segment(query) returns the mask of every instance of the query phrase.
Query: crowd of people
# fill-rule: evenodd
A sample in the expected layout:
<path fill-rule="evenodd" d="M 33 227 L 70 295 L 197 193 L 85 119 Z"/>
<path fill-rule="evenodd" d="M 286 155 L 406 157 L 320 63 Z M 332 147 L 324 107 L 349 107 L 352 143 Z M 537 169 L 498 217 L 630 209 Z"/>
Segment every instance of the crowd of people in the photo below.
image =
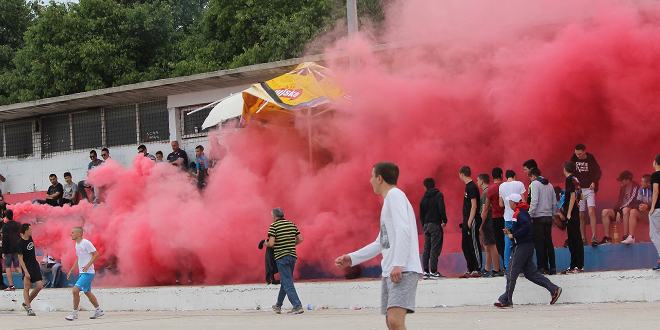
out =
<path fill-rule="evenodd" d="M 512 250 L 515 240 L 507 239 L 507 234 L 512 228 L 520 211 L 525 209 L 531 217 L 532 235 L 538 270 L 545 274 L 553 275 L 558 273 L 552 236 L 553 223 L 568 232 L 566 243 L 571 255 L 570 266 L 561 274 L 576 274 L 584 271 L 584 245 L 588 244 L 585 228 L 586 217 L 589 217 L 591 233 L 590 245 L 595 246 L 612 243 L 610 224 L 615 221 L 623 224 L 623 244 L 633 244 L 638 221 L 650 221 L 650 238 L 660 252 L 660 234 L 658 230 L 660 223 L 653 222 L 660 176 L 658 172 L 643 175 L 639 184 L 633 180 L 633 174 L 625 169 L 616 180 L 622 183 L 615 208 L 602 210 L 602 222 L 605 235 L 600 241 L 596 236 L 596 219 L 595 215 L 596 197 L 602 172 L 594 156 L 586 151 L 586 146 L 578 144 L 571 159 L 563 164 L 563 171 L 566 178 L 564 185 L 553 185 L 543 176 L 534 159 L 529 159 L 522 164 L 523 170 L 531 182 L 527 188 L 518 178 L 514 170 L 503 171 L 500 167 L 493 168 L 490 175 L 486 173 L 479 174 L 475 184 L 470 167 L 464 166 L 459 169 L 459 177 L 466 185 L 464 194 L 462 230 L 462 249 L 467 265 L 467 270 L 460 278 L 504 276 L 511 257 Z M 435 187 L 434 178 L 428 178 L 423 181 L 426 192 L 420 203 L 420 218 L 424 231 L 425 242 L 422 257 L 425 279 L 445 278 L 437 271 L 438 257 L 442 248 L 443 229 L 447 223 L 443 194 Z M 516 210 L 509 203 L 508 196 L 519 194 L 523 199 Z M 655 171 L 660 159 L 654 159 Z M 482 259 L 482 250 L 485 250 L 485 263 Z M 654 270 L 660 269 L 660 261 Z"/>
<path fill-rule="evenodd" d="M 523 170 L 530 180 L 528 187 L 518 180 L 515 171 L 494 167 L 490 174 L 482 173 L 473 182 L 471 167 L 463 166 L 458 170 L 459 178 L 465 185 L 461 222 L 462 248 L 468 269 L 460 278 L 507 276 L 505 291 L 494 305 L 500 308 L 511 308 L 517 278 L 521 275 L 550 292 L 550 304 L 555 304 L 563 290 L 543 275 L 556 275 L 557 268 L 552 237 L 552 224 L 567 231 L 566 245 L 570 252 L 570 265 L 562 274 L 577 274 L 584 271 L 584 247 L 587 243 L 585 220 L 588 215 L 591 223 L 591 246 L 611 243 L 610 224 L 614 221 L 624 223 L 623 244 L 634 244 L 637 221 L 649 221 L 650 237 L 658 253 L 658 264 L 653 270 L 660 270 L 660 212 L 657 208 L 660 192 L 660 154 L 653 159 L 654 173 L 642 176 L 640 184 L 635 183 L 629 170 L 622 171 L 617 180 L 622 183 L 615 208 L 601 211 L 605 236 L 599 241 L 596 236 L 595 199 L 602 173 L 594 156 L 587 152 L 585 145 L 577 144 L 573 158 L 563 164 L 564 186 L 554 186 L 544 177 L 535 160 L 531 159 L 523 162 Z M 405 193 L 397 187 L 399 167 L 391 162 L 380 162 L 373 166 L 370 182 L 375 193 L 384 197 L 380 220 L 380 230 L 375 240 L 361 249 L 338 257 L 334 264 L 339 268 L 355 266 L 382 254 L 381 312 L 385 315 L 388 329 L 405 328 L 405 315 L 415 311 L 416 288 L 419 279 L 438 279 L 445 278 L 438 270 L 438 262 L 443 243 L 444 230 L 449 222 L 443 194 L 437 189 L 433 178 L 427 178 L 422 182 L 426 190 L 420 202 L 419 214 L 424 234 L 424 249 L 420 260 L 416 214 Z M 43 286 L 42 273 L 53 272 L 53 283 L 61 264 L 52 256 L 45 256 L 41 263 L 37 263 L 29 224 L 20 224 L 13 220 L 13 214 L 0 199 L 0 210 L 7 221 L 2 227 L 2 252 L 10 283 L 6 290 L 14 290 L 10 268 L 14 266 L 24 277 L 24 307 L 29 315 L 35 315 L 30 305 Z M 302 235 L 295 223 L 285 219 L 282 208 L 274 208 L 271 213 L 272 220 L 267 239 L 260 244 L 270 248 L 280 279 L 280 289 L 274 311 L 281 314 L 284 298 L 288 297 L 293 307 L 287 314 L 303 314 L 302 303 L 293 283 L 293 273 L 297 259 L 296 246 L 304 241 Z M 74 308 L 67 321 L 78 318 L 79 293 L 84 291 L 96 309 L 92 319 L 105 314 L 90 290 L 98 253 L 90 241 L 82 239 L 83 229 L 75 226 L 70 236 L 76 241 L 77 258 L 67 277 L 78 267 L 81 275 L 73 290 Z M 175 157 L 167 157 L 172 165 L 185 166 L 187 156 L 177 145 Z M 208 171 L 209 163 L 199 145 L 196 150 L 198 171 Z M 48 190 L 46 204 L 61 205 L 49 202 L 60 194 L 67 200 L 66 188 Z M 140 145 L 138 151 L 156 162 L 158 158 L 149 154 L 145 145 Z M 89 169 L 102 163 L 91 151 Z M 66 185 L 72 185 L 71 174 L 65 173 Z M 52 186 L 57 185 L 57 177 L 51 177 Z M 103 149 L 105 159 L 109 158 L 109 150 Z M 269 280 L 275 280 L 272 272 L 267 275 Z M 485 263 L 482 259 L 482 245 L 485 252 Z M 30 292 L 33 282 L 37 286 Z"/>
<path fill-rule="evenodd" d="M 91 203 L 99 205 L 102 187 L 93 186 L 86 180 L 82 180 L 77 183 L 74 182 L 70 172 L 65 172 L 63 175 L 65 182 L 64 186 L 59 182 L 57 174 L 49 174 L 49 180 L 51 184 L 48 188 L 44 199 L 33 199 L 32 203 L 45 204 L 53 206 L 75 205 L 81 200 L 86 200 Z M 178 141 L 171 141 L 172 151 L 164 160 L 162 151 L 157 151 L 155 156 L 151 154 L 147 151 L 147 146 L 143 145 L 137 146 L 138 153 L 151 160 L 157 163 L 164 163 L 176 166 L 183 171 L 188 171 L 196 183 L 197 187 L 201 190 L 206 187 L 210 168 L 212 167 L 212 163 L 204 153 L 204 146 L 198 145 L 195 149 L 195 160 L 189 163 L 189 159 L 186 151 L 180 149 Z M 96 150 L 91 150 L 89 154 L 90 161 L 87 167 L 87 174 L 93 169 L 101 165 L 110 158 L 110 153 L 108 148 L 101 149 L 101 157 L 104 159 L 99 159 Z M 88 194 L 86 188 L 92 189 L 91 200 Z M 3 183 L 4 177 L 0 177 Z"/>

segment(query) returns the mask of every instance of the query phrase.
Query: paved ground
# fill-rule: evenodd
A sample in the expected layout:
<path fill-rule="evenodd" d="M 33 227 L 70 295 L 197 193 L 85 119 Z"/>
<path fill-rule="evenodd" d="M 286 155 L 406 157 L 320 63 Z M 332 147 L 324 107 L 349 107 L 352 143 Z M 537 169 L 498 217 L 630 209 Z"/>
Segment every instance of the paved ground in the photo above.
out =
<path fill-rule="evenodd" d="M 108 312 L 103 318 L 96 320 L 87 319 L 93 312 L 80 312 L 81 319 L 71 322 L 64 320 L 66 313 L 60 312 L 41 312 L 35 317 L 27 317 L 23 311 L 0 311 L 0 328 L 4 330 L 15 329 L 56 329 L 60 328 L 81 329 L 156 329 L 160 330 L 173 329 L 323 329 L 385 329 L 384 319 L 377 310 L 336 310 L 306 310 L 304 314 L 291 316 L 287 315 L 277 315 L 272 312 L 260 311 L 157 312 Z M 482 306 L 421 309 L 407 318 L 408 329 L 435 329 L 441 327 L 447 329 L 486 329 L 490 330 L 533 329 L 647 329 L 656 328 L 660 303 L 586 304 L 527 305 L 505 310 Z"/>

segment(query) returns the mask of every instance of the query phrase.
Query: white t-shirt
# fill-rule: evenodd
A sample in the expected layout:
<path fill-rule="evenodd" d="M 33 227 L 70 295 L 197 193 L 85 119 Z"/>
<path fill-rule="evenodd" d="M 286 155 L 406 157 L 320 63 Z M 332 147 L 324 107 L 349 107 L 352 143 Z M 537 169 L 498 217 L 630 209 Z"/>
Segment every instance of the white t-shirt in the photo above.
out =
<path fill-rule="evenodd" d="M 381 213 L 380 224 L 380 231 L 376 240 L 358 251 L 348 254 L 351 258 L 353 267 L 354 266 L 373 258 L 382 253 L 383 257 L 381 264 L 383 277 L 389 277 L 394 266 L 402 266 L 404 272 L 415 272 L 421 274 L 422 270 L 419 254 L 419 248 L 416 217 L 413 209 L 405 194 L 399 188 L 393 188 L 388 193 L 384 201 Z"/>
<path fill-rule="evenodd" d="M 81 274 L 86 272 L 83 272 L 83 267 L 89 263 L 92 258 L 92 253 L 96 251 L 96 249 L 92 243 L 88 240 L 83 238 L 81 242 L 75 244 L 76 254 L 78 258 L 79 273 Z M 91 264 L 86 273 L 95 274 L 94 264 Z"/>
<path fill-rule="evenodd" d="M 504 205 L 504 217 L 505 221 L 513 221 L 514 210 L 510 207 L 508 198 L 511 194 L 516 193 L 521 195 L 526 192 L 525 186 L 522 182 L 518 181 L 512 181 L 510 182 L 503 182 L 499 187 L 499 196 L 503 199 Z"/>

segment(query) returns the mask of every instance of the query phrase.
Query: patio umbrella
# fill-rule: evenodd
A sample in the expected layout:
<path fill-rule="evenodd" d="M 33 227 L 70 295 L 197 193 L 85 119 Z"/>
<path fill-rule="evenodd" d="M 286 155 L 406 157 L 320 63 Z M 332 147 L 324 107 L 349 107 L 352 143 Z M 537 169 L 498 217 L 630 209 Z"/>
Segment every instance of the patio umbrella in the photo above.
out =
<path fill-rule="evenodd" d="M 337 108 L 351 105 L 350 94 L 339 85 L 332 71 L 313 62 L 306 62 L 297 66 L 294 70 L 265 82 L 254 84 L 242 93 L 244 102 L 242 118 L 245 125 L 254 120 L 279 125 L 291 125 L 298 118 L 307 120 L 310 165 L 313 163 L 312 142 L 312 125 L 311 120 L 315 117 Z"/>
<path fill-rule="evenodd" d="M 350 105 L 350 94 L 339 85 L 332 71 L 313 62 L 306 62 L 299 65 L 294 70 L 265 82 L 255 84 L 243 92 L 244 107 L 242 116 L 247 124 L 253 119 L 274 124 L 292 122 L 298 115 L 309 118 L 324 112 L 333 107 Z"/>
<path fill-rule="evenodd" d="M 243 107 L 243 102 L 242 93 L 237 93 L 228 97 L 216 104 L 212 110 L 209 113 L 202 126 L 202 129 L 205 129 L 209 127 L 214 126 L 225 121 L 229 119 L 238 117 L 242 115 Z"/>

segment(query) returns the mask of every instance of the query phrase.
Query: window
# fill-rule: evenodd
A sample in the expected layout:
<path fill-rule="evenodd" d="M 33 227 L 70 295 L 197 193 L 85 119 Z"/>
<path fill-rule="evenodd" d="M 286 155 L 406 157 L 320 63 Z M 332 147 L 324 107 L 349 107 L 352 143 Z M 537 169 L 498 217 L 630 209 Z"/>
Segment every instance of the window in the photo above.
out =
<path fill-rule="evenodd" d="M 189 115 L 188 113 L 201 107 L 205 104 L 199 104 L 201 105 L 189 106 L 191 107 L 180 108 L 181 114 L 182 114 L 183 132 L 183 137 L 191 137 L 207 135 L 209 128 L 202 130 L 202 125 L 204 121 L 209 114 L 213 107 L 214 106 L 210 106 Z"/>
<path fill-rule="evenodd" d="M 166 99 L 159 101 L 140 103 L 138 106 L 140 117 L 140 142 L 148 142 L 169 140 L 169 118 Z"/>
<path fill-rule="evenodd" d="M 73 149 L 83 149 L 94 148 L 102 146 L 102 117 L 100 109 L 94 109 L 81 112 L 73 113 L 72 116 L 73 142 Z"/>
<path fill-rule="evenodd" d="M 71 150 L 70 119 L 69 114 L 60 115 L 43 117 L 41 121 L 41 134 L 42 152 L 45 154 L 61 151 L 67 151 Z"/>
<path fill-rule="evenodd" d="M 105 109 L 106 133 L 106 142 L 107 146 L 114 146 L 135 144 L 137 140 L 136 127 L 136 108 L 134 104 L 110 108 Z"/>
<path fill-rule="evenodd" d="M 33 153 L 32 128 L 32 122 L 19 122 L 5 125 L 6 155 L 7 156 L 16 156 L 29 155 Z"/>

